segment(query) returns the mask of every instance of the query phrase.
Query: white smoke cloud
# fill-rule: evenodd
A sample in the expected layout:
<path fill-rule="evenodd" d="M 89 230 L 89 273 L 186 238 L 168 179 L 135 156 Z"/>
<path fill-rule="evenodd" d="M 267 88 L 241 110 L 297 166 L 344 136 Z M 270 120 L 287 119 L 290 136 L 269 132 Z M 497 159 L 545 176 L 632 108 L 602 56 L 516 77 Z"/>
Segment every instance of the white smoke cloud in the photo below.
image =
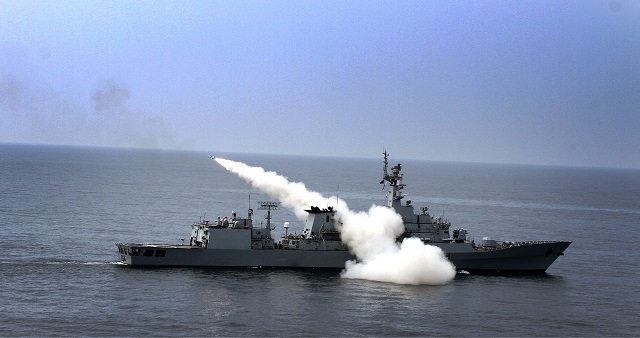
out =
<path fill-rule="evenodd" d="M 456 273 L 455 268 L 451 262 L 446 259 L 442 250 L 435 246 L 423 244 L 419 238 L 408 238 L 403 240 L 399 247 L 387 247 L 382 253 L 369 257 L 363 257 L 361 262 L 347 261 L 345 269 L 342 273 L 342 277 L 365 279 L 402 284 L 411 284 L 416 285 L 425 284 L 434 285 L 445 284 L 454 278 Z"/>
<path fill-rule="evenodd" d="M 440 248 L 423 244 L 421 240 L 414 238 L 406 239 L 399 245 L 395 239 L 404 232 L 402 218 L 391 208 L 373 205 L 368 212 L 355 212 L 350 210 L 345 202 L 341 200 L 335 205 L 335 197 L 327 198 L 316 192 L 307 190 L 304 184 L 299 182 L 292 182 L 272 171 L 268 172 L 259 167 L 252 167 L 240 162 L 217 158 L 214 160 L 230 171 L 236 174 L 254 187 L 280 201 L 282 205 L 292 210 L 300 220 L 306 219 L 307 213 L 303 210 L 313 206 L 327 205 L 336 208 L 336 219 L 342 223 L 341 238 L 358 260 L 346 262 L 346 266 L 341 275 L 344 278 L 364 279 L 403 284 L 443 284 L 453 279 L 456 273 L 453 264 L 447 260 Z"/>
<path fill-rule="evenodd" d="M 342 222 L 341 235 L 342 240 L 353 252 L 358 258 L 370 257 L 374 257 L 382 253 L 387 252 L 397 247 L 396 238 L 403 233 L 404 229 L 401 217 L 391 209 L 386 207 L 373 205 L 368 212 L 355 212 L 348 210 L 338 210 L 338 220 Z"/>

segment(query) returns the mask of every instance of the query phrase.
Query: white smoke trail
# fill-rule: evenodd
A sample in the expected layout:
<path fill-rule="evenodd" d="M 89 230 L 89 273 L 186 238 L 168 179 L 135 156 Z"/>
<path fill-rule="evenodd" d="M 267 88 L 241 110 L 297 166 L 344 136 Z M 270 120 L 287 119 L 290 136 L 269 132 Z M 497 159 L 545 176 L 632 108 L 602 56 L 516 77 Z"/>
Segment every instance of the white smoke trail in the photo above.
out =
<path fill-rule="evenodd" d="M 302 220 L 306 219 L 307 213 L 303 210 L 313 206 L 320 206 L 327 205 L 327 200 L 320 194 L 316 192 L 308 191 L 303 183 L 297 182 L 290 182 L 284 177 L 272 171 L 266 171 L 262 168 L 249 166 L 243 163 L 215 157 L 215 161 L 231 172 L 236 174 L 254 187 L 269 195 L 274 198 L 278 199 L 285 207 L 292 209 L 298 218 Z"/>
<path fill-rule="evenodd" d="M 373 205 L 368 212 L 355 212 L 350 210 L 344 201 L 340 200 L 337 207 L 333 202 L 335 198 L 325 198 L 319 193 L 307 190 L 304 184 L 299 182 L 290 182 L 284 177 L 272 172 L 266 172 L 263 168 L 249 166 L 243 163 L 219 158 L 214 159 L 228 170 L 236 174 L 254 187 L 277 199 L 285 206 L 293 210 L 301 221 L 308 215 L 304 210 L 311 206 L 330 205 L 336 207 L 336 218 L 342 223 L 341 234 L 342 240 L 360 261 L 348 261 L 341 275 L 345 278 L 365 279 L 403 284 L 443 284 L 453 279 L 456 273 L 453 264 L 446 259 L 441 249 L 437 247 L 423 244 L 418 238 L 406 239 L 399 245 L 395 239 L 404 232 L 404 228 L 401 217 L 391 208 Z"/>

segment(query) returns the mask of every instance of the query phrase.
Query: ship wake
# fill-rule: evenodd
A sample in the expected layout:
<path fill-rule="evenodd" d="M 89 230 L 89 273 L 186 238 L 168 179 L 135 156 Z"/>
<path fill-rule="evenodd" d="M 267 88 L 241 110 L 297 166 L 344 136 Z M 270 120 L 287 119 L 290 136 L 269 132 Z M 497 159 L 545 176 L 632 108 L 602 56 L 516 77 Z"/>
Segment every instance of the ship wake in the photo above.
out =
<path fill-rule="evenodd" d="M 253 187 L 280 201 L 282 205 L 292 210 L 300 220 L 304 220 L 307 214 L 304 210 L 314 206 L 324 205 L 331 206 L 336 210 L 336 218 L 341 224 L 341 239 L 359 260 L 346 262 L 345 268 L 340 275 L 344 278 L 364 279 L 392 283 L 418 285 L 422 284 L 435 285 L 444 284 L 455 278 L 456 270 L 452 263 L 448 261 L 440 248 L 425 244 L 417 238 L 409 238 L 398 244 L 395 239 L 404 232 L 404 227 L 401 217 L 393 209 L 374 205 L 366 212 L 358 212 L 350 210 L 345 202 L 334 197 L 326 198 L 317 192 L 309 191 L 302 182 L 289 182 L 286 178 L 272 171 L 266 171 L 262 168 L 249 166 L 243 163 L 220 158 L 213 159 L 228 170 L 243 179 Z"/>

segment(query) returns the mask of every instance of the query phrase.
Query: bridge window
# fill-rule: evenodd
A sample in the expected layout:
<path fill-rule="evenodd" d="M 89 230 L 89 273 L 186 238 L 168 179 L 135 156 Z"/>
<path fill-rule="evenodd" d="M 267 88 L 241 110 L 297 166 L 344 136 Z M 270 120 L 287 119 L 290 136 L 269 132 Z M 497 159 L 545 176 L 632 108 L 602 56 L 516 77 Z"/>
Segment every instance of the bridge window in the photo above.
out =
<path fill-rule="evenodd" d="M 165 257 L 166 251 L 167 250 L 157 250 L 155 254 L 155 257 Z"/>
<path fill-rule="evenodd" d="M 154 250 L 148 249 L 147 249 L 143 251 L 143 256 L 148 257 L 149 257 L 153 256 Z"/>

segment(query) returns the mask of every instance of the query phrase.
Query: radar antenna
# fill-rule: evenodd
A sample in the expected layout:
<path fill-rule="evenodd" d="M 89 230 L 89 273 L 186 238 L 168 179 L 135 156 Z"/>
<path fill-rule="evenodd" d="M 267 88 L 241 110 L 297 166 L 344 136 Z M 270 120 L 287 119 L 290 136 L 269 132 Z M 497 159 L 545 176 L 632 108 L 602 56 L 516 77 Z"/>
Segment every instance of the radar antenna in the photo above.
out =
<path fill-rule="evenodd" d="M 400 163 L 391 168 L 391 173 L 388 172 L 388 154 L 385 148 L 383 152 L 384 157 L 383 168 L 383 178 L 380 184 L 384 184 L 382 189 L 384 190 L 385 186 L 386 186 L 385 182 L 389 182 L 389 188 L 387 192 L 387 206 L 396 209 L 400 206 L 400 200 L 406 196 L 401 193 L 401 191 L 406 185 L 402 183 L 403 179 L 403 175 L 401 172 L 402 168 Z M 410 201 L 407 201 L 407 205 L 409 205 Z"/>
<path fill-rule="evenodd" d="M 384 158 L 383 163 L 383 178 L 380 182 L 380 184 L 383 184 L 382 190 L 384 190 L 385 186 L 386 186 L 385 181 L 388 175 L 388 154 L 386 150 L 387 149 L 383 149 L 383 154 Z"/>
<path fill-rule="evenodd" d="M 267 216 L 265 217 L 267 220 L 267 229 L 271 229 L 270 220 L 271 222 L 271 216 L 270 211 L 272 210 L 276 210 L 279 208 L 280 202 L 259 202 L 260 206 L 259 210 L 267 210 Z"/>
<path fill-rule="evenodd" d="M 403 176 L 400 172 L 401 170 L 401 164 L 397 164 L 397 165 L 391 168 L 392 172 L 390 175 L 388 172 L 388 154 L 385 149 L 383 153 L 384 157 L 383 168 L 383 178 L 380 183 L 385 184 L 385 181 L 389 182 L 391 186 L 397 186 L 401 189 L 405 186 L 402 184 L 402 180 Z M 385 186 L 383 185 L 383 190 Z"/>

